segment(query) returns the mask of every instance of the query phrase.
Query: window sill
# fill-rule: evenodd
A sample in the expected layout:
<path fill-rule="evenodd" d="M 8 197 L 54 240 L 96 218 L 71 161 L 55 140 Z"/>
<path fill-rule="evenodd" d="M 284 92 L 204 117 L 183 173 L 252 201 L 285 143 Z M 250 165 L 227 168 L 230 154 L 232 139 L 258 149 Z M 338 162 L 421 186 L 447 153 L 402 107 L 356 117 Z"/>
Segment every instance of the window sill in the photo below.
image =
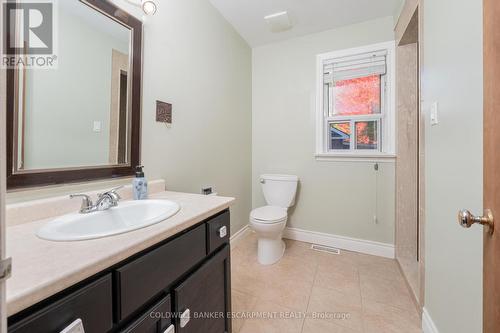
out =
<path fill-rule="evenodd" d="M 388 153 L 374 153 L 370 154 L 356 153 L 317 153 L 314 158 L 318 161 L 346 162 L 377 162 L 381 163 L 386 162 L 388 163 L 396 161 L 396 155 Z"/>

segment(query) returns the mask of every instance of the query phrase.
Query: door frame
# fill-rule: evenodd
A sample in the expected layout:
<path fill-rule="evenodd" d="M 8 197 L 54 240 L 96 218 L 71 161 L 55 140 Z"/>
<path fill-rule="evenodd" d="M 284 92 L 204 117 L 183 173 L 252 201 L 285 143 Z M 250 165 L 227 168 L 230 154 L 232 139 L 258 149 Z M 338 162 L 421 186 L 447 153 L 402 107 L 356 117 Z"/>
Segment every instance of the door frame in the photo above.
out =
<path fill-rule="evenodd" d="M 488 215 L 486 209 L 490 209 L 495 218 L 493 222 L 495 229 L 492 234 L 485 226 L 483 233 L 483 333 L 490 333 L 497 332 L 500 328 L 500 288 L 498 281 L 500 274 L 500 262 L 498 255 L 500 248 L 500 225 L 498 221 L 500 213 L 500 179 L 498 175 L 498 169 L 500 165 L 500 159 L 496 153 L 497 149 L 497 144 L 500 139 L 497 128 L 500 123 L 500 119 L 497 115 L 500 104 L 500 99 L 497 87 L 498 76 L 500 72 L 500 62 L 497 57 L 500 52 L 500 33 L 498 29 L 499 25 L 497 19 L 500 12 L 500 3 L 496 0 L 482 0 L 483 8 L 483 95 L 483 194 L 484 217 Z"/>
<path fill-rule="evenodd" d="M 425 119 L 422 107 L 422 76 L 424 65 L 423 59 L 424 43 L 423 32 L 424 0 L 406 0 L 396 25 L 395 32 L 396 45 L 398 46 L 415 12 L 418 12 L 418 64 L 419 68 L 418 77 L 418 117 L 419 121 L 418 126 L 418 194 L 418 212 L 417 216 L 418 220 L 418 237 L 419 241 L 418 245 L 419 259 L 419 290 L 418 295 L 415 295 L 401 267 L 398 261 L 398 265 L 408 287 L 412 292 L 412 297 L 421 316 L 425 301 L 425 140 Z M 397 227 L 394 237 L 398 237 Z"/>

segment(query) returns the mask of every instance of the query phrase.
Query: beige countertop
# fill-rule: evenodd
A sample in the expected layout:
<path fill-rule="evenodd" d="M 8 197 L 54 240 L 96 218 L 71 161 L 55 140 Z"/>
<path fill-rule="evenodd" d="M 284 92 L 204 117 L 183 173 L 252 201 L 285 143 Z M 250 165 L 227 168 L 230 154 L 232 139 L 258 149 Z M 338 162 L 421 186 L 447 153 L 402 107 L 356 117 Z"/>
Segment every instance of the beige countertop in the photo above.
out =
<path fill-rule="evenodd" d="M 181 210 L 174 216 L 165 221 L 149 227 L 124 234 L 93 240 L 74 242 L 53 242 L 40 239 L 35 235 L 35 231 L 42 225 L 53 218 L 11 226 L 7 228 L 7 255 L 12 257 L 13 263 L 12 277 L 7 281 L 7 311 L 9 316 L 29 307 L 129 257 L 180 232 L 227 208 L 234 202 L 234 198 L 170 192 L 162 192 L 150 196 L 154 199 L 166 199 L 174 201 L 181 205 Z"/>

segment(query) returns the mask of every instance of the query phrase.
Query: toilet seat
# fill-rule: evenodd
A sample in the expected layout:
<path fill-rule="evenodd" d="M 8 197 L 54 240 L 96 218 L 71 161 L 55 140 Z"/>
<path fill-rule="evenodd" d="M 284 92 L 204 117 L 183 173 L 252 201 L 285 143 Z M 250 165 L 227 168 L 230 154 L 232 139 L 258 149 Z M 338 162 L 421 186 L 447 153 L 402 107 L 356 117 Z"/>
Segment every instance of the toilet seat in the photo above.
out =
<path fill-rule="evenodd" d="M 265 206 L 253 210 L 250 214 L 251 219 L 255 222 L 265 224 L 271 224 L 280 223 L 287 220 L 287 209 L 281 207 L 273 206 Z"/>

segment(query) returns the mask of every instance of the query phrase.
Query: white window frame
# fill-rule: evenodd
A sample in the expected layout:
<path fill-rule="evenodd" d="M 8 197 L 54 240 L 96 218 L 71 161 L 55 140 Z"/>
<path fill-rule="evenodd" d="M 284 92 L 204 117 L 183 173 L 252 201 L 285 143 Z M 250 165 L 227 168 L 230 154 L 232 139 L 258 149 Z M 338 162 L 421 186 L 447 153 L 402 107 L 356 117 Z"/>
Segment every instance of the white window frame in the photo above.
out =
<path fill-rule="evenodd" d="M 337 51 L 317 55 L 317 59 L 316 78 L 317 82 L 316 93 L 316 153 L 315 155 L 317 160 L 367 160 L 380 161 L 394 159 L 396 155 L 395 120 L 396 101 L 395 94 L 396 90 L 395 81 L 395 42 L 392 41 Z M 381 96 L 382 104 L 380 115 L 376 114 L 363 116 L 347 116 L 343 118 L 352 122 L 379 119 L 379 126 L 383 124 L 378 141 L 380 143 L 379 150 L 329 150 L 329 124 L 333 122 L 337 122 L 341 121 L 343 117 L 337 117 L 331 118 L 326 114 L 324 106 L 324 64 L 338 58 L 353 56 L 378 51 L 387 51 L 386 55 L 387 71 L 385 77 L 385 88 L 381 92 L 386 96 Z M 351 138 L 351 149 L 355 144 L 354 134 Z M 355 131 L 354 126 L 352 128 L 353 134 Z"/>

